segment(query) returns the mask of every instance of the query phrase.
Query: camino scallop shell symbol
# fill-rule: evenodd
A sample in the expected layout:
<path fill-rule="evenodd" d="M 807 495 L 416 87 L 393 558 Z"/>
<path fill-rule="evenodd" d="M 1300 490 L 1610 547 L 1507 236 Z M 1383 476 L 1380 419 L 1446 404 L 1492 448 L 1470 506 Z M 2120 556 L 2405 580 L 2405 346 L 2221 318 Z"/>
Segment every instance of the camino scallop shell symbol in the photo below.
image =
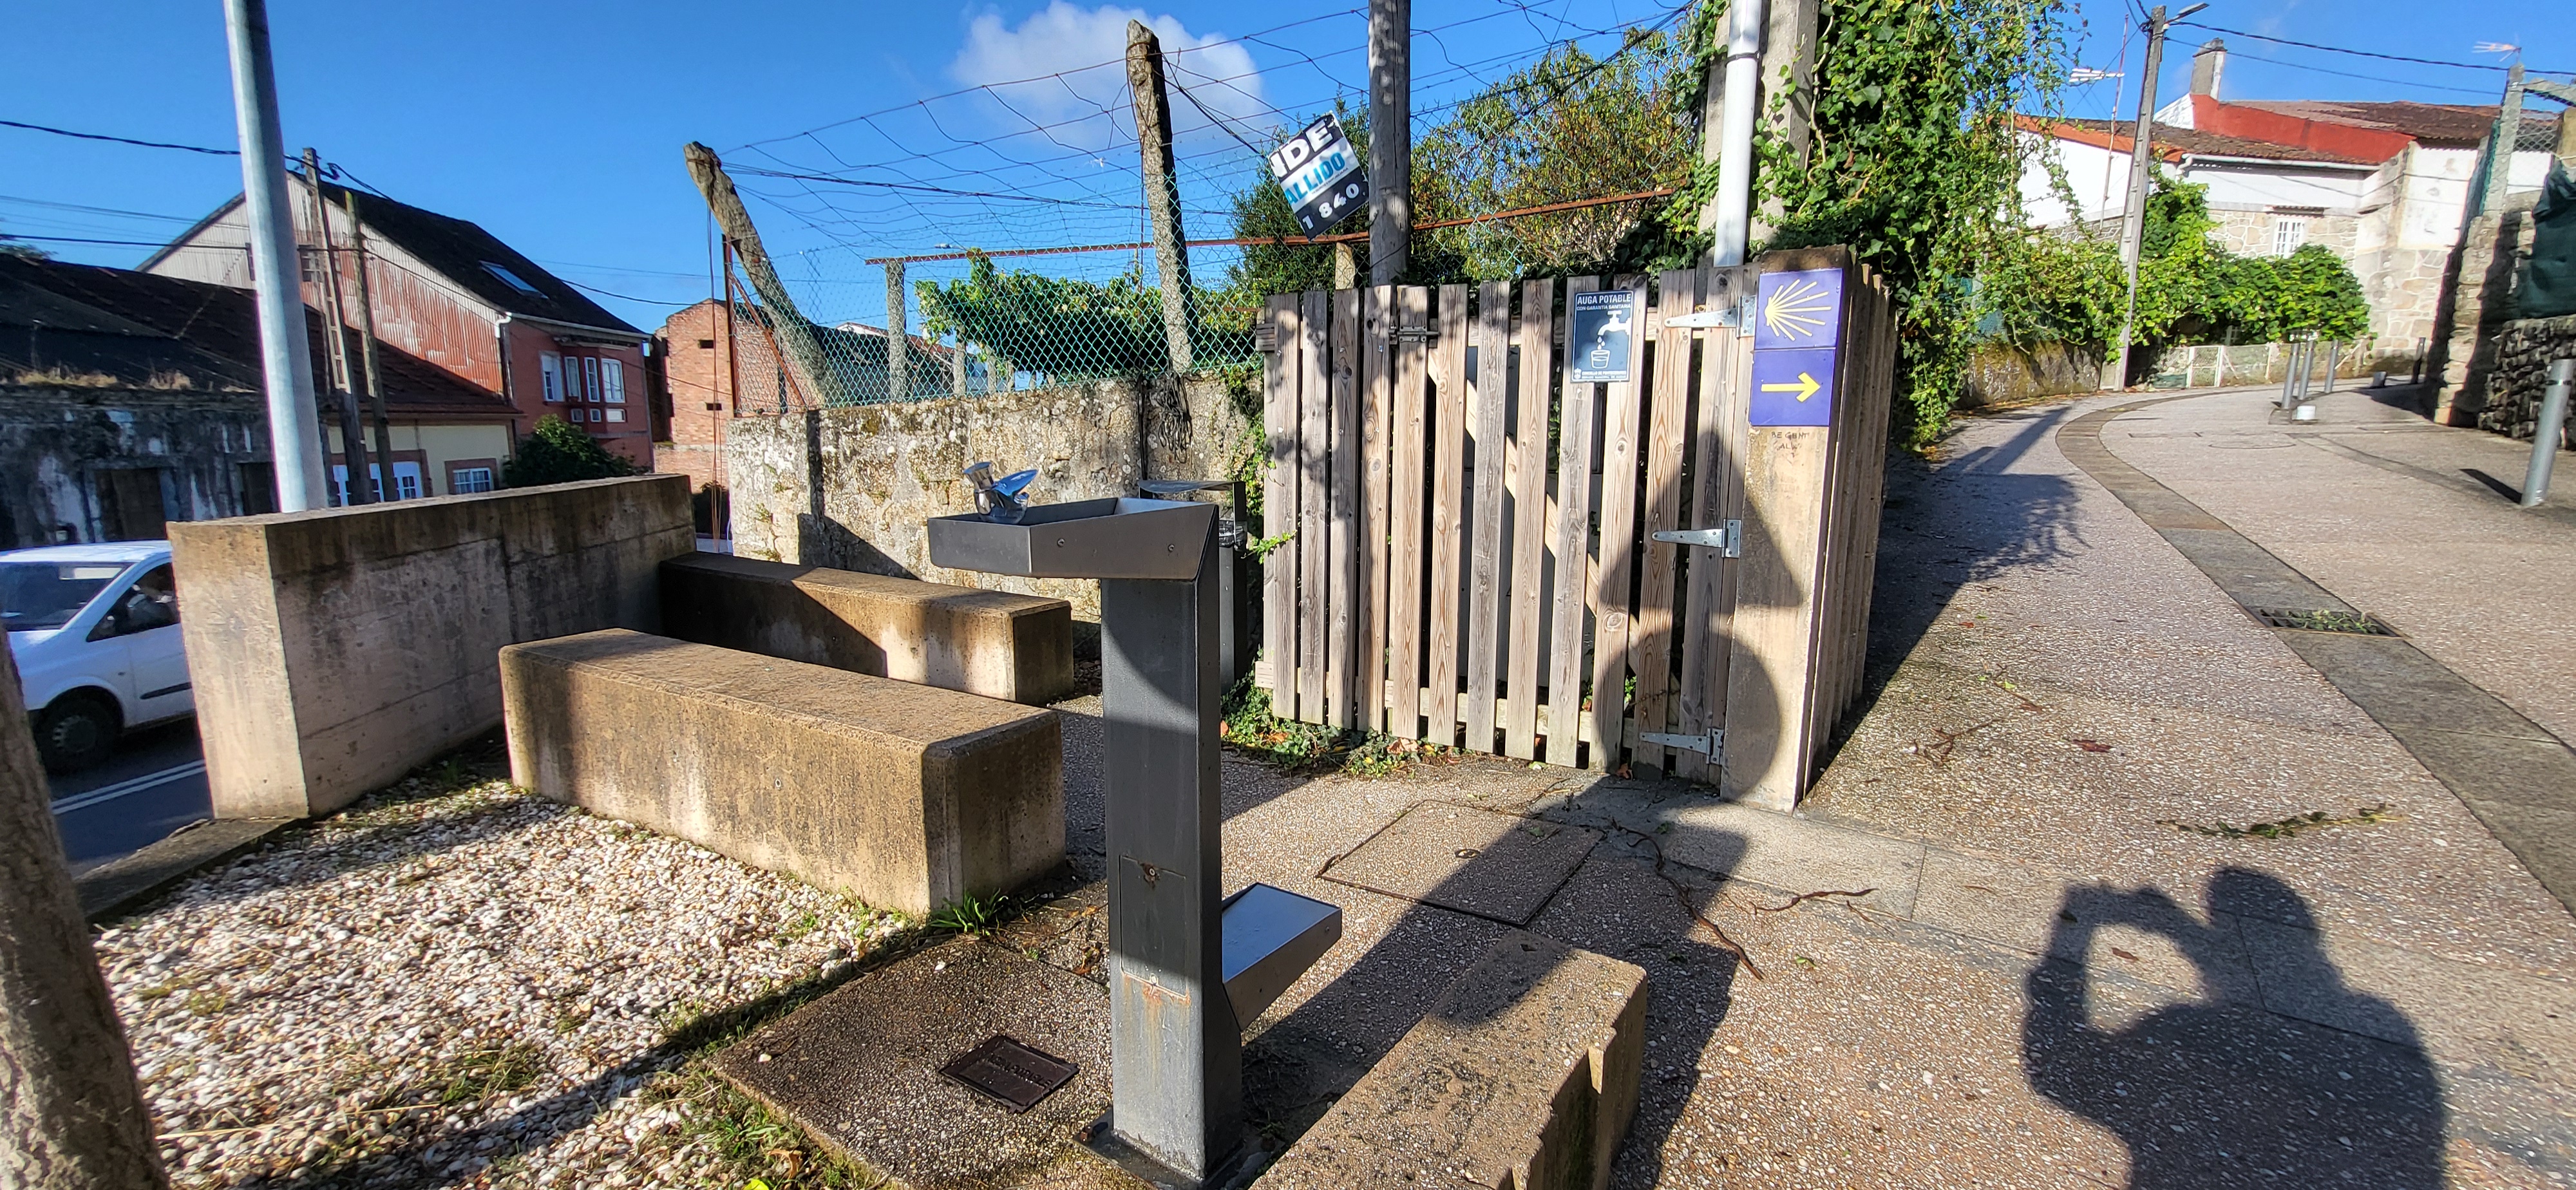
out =
<path fill-rule="evenodd" d="M 1800 277 L 1782 286 L 1765 305 L 1763 317 L 1767 329 L 1774 335 L 1786 339 L 1811 339 L 1824 326 L 1832 299 L 1821 284 Z"/>

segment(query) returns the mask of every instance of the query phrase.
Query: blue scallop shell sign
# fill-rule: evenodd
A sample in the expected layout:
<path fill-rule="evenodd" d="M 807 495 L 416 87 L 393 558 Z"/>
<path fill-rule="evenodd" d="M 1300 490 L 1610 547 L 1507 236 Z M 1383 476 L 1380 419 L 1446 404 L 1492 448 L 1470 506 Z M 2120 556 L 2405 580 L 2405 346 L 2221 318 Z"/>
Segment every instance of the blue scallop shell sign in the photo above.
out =
<path fill-rule="evenodd" d="M 1755 314 L 1752 389 L 1748 411 L 1751 426 L 1830 427 L 1835 394 L 1844 276 L 1838 268 L 1763 274 L 1759 280 Z"/>

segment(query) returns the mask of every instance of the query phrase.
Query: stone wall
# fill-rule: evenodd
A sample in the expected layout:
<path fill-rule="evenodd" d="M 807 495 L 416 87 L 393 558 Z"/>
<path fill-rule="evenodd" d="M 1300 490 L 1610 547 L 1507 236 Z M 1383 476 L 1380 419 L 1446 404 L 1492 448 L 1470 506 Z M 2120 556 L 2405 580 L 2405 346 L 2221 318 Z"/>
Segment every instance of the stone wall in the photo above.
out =
<path fill-rule="evenodd" d="M 504 645 L 613 627 L 658 628 L 658 567 L 693 550 L 686 479 L 678 476 L 646 476 L 363 506 L 172 525 L 171 542 L 186 612 L 182 622 L 215 812 L 220 817 L 299 817 L 330 812 L 498 723 L 502 712 L 498 651 Z"/>
<path fill-rule="evenodd" d="M 970 461 L 991 460 L 1004 472 L 1033 467 L 1040 472 L 1028 495 L 1041 504 L 1135 494 L 1140 479 L 1212 478 L 1228 474 L 1259 442 L 1259 430 L 1238 413 L 1222 381 L 1212 377 L 1121 379 L 957 398 L 829 409 L 731 422 L 724 447 L 736 555 L 1065 599 L 1079 620 L 1098 620 L 1097 584 L 1088 580 L 1022 579 L 948 570 L 930 565 L 926 550 L 926 519 L 973 510 L 972 489 L 960 473 Z"/>
<path fill-rule="evenodd" d="M 2523 261 L 2529 254 L 2533 228 L 2530 216 L 2537 194 L 2511 196 L 2502 208 L 2475 217 L 2451 257 L 2426 370 L 2434 383 L 2434 422 L 2460 426 L 2475 424 L 2488 401 L 2490 382 L 2496 363 L 2497 338 L 2511 314 L 2513 291 Z"/>
<path fill-rule="evenodd" d="M 2505 323 L 2496 341 L 2493 370 L 2489 378 L 2486 401 L 2478 416 L 2479 427 L 2518 439 L 2530 439 L 2535 432 L 2538 407 L 2547 385 L 2549 365 L 2554 359 L 2576 357 L 2576 314 L 2546 319 L 2513 320 Z"/>
<path fill-rule="evenodd" d="M 237 515 L 245 510 L 245 463 L 266 464 L 270 457 L 262 397 L 258 393 L 187 390 L 0 386 L 0 548 L 161 535 L 158 524 L 123 529 L 104 487 L 105 471 L 125 472 L 122 481 L 159 489 L 162 518 L 172 522 Z M 264 466 L 253 478 L 266 482 Z"/>
<path fill-rule="evenodd" d="M 2016 405 L 2050 396 L 2094 392 L 2100 388 L 2103 362 L 2099 349 L 2053 342 L 2026 347 L 2002 343 L 1983 345 L 1972 354 L 1965 372 L 1960 408 L 1972 410 Z"/>

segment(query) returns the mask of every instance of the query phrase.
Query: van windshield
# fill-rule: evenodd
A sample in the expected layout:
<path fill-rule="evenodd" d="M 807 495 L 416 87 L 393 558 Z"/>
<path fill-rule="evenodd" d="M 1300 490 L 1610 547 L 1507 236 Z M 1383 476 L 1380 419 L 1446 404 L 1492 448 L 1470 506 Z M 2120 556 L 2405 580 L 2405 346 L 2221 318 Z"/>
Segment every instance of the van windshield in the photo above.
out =
<path fill-rule="evenodd" d="M 95 595 L 127 568 L 114 562 L 21 562 L 0 562 L 0 618 L 4 618 L 8 632 L 58 629 L 70 621 Z"/>

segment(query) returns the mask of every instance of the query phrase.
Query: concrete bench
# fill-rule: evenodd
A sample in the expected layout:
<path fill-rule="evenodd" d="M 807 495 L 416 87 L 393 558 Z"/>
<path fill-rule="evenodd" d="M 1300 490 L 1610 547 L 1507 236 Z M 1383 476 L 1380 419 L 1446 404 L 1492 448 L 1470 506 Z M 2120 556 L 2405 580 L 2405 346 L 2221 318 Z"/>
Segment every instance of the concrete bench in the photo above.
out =
<path fill-rule="evenodd" d="M 1644 969 L 1529 933 L 1515 932 L 1503 937 L 1449 988 L 1437 1005 L 1254 1184 L 1254 1190 L 1336 1190 L 1365 1186 L 1452 1186 L 1523 1190 L 1595 1190 L 1607 1186 L 1613 1156 L 1638 1106 L 1647 995 Z"/>
<path fill-rule="evenodd" d="M 953 691 L 616 629 L 501 648 L 500 668 L 513 781 L 544 796 L 704 845 L 730 857 L 857 897 L 871 905 L 921 915 L 965 897 L 1007 891 L 1063 864 L 1065 835 L 1060 732 L 1055 713 Z"/>
<path fill-rule="evenodd" d="M 1070 606 L 1062 600 L 723 555 L 698 554 L 665 562 L 661 570 L 662 630 L 672 637 L 1035 705 L 1068 696 L 1074 681 Z"/>

